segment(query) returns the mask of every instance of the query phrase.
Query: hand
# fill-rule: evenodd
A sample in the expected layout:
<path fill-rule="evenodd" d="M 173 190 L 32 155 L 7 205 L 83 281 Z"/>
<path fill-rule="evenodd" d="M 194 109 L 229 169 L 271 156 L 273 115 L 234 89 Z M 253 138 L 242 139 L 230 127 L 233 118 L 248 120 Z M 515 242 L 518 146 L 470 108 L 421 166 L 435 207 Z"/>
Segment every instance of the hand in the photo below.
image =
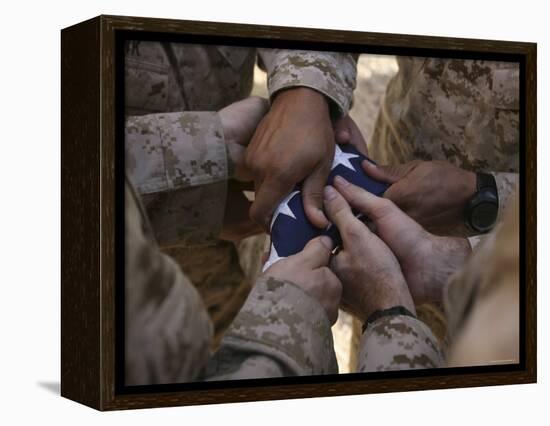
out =
<path fill-rule="evenodd" d="M 361 132 L 353 119 L 348 115 L 335 121 L 334 126 L 334 131 L 336 143 L 341 144 L 350 144 L 356 148 L 360 152 L 364 155 L 368 156 L 367 144 L 363 137 Z"/>
<path fill-rule="evenodd" d="M 224 133 L 224 138 L 227 145 L 229 158 L 235 168 L 234 180 L 229 180 L 223 227 L 219 238 L 224 240 L 236 242 L 247 237 L 261 232 L 261 228 L 251 220 L 248 213 L 252 203 L 243 195 L 243 190 L 251 190 L 253 186 L 242 183 L 253 180 L 251 172 L 247 167 L 244 160 L 246 148 L 258 124 L 268 110 L 268 101 L 259 97 L 250 97 L 241 101 L 231 104 L 218 112 L 221 120 Z"/>
<path fill-rule="evenodd" d="M 327 226 L 328 222 L 322 210 L 322 191 L 328 177 L 334 154 L 334 136 L 330 118 L 328 102 L 322 94 L 312 89 L 301 87 L 282 91 L 276 97 L 270 110 L 256 130 L 246 154 L 246 164 L 253 173 L 256 191 L 255 200 L 250 211 L 251 218 L 262 226 L 265 230 L 269 229 L 270 217 L 281 200 L 290 193 L 296 184 L 303 181 L 302 195 L 306 215 L 313 225 L 321 228 Z"/>
<path fill-rule="evenodd" d="M 469 243 L 465 238 L 445 237 L 439 237 L 429 233 L 397 207 L 391 200 L 376 196 L 338 176 L 334 181 L 334 186 L 347 202 L 358 211 L 364 214 L 370 221 L 375 233 L 385 242 L 395 255 L 399 262 L 412 296 L 416 304 L 441 301 L 443 288 L 449 276 L 463 266 L 471 251 Z"/>
<path fill-rule="evenodd" d="M 461 169 L 445 161 L 413 161 L 405 164 L 392 166 L 376 166 L 369 163 L 364 165 L 365 172 L 374 179 L 393 184 L 383 195 L 394 202 L 406 213 L 431 232 L 447 235 L 451 232 L 464 227 L 464 211 L 467 201 L 472 197 L 476 190 L 476 177 L 475 173 Z"/>
<path fill-rule="evenodd" d="M 301 252 L 278 261 L 266 270 L 264 274 L 280 280 L 289 281 L 295 284 L 301 288 L 311 297 L 317 300 L 325 310 L 331 324 L 335 323 L 338 316 L 338 307 L 340 302 L 342 291 L 342 286 L 339 280 L 327 266 L 331 255 L 333 244 L 329 237 L 323 236 L 314 239 L 309 242 Z"/>
<path fill-rule="evenodd" d="M 343 286 L 343 301 L 350 310 L 364 322 L 370 315 L 376 311 L 400 305 L 415 313 L 414 304 L 398 261 L 388 246 L 364 224 L 354 216 L 348 203 L 332 186 L 326 186 L 324 194 L 325 210 L 329 218 L 339 231 L 343 242 L 343 249 L 331 260 L 331 268 L 340 279 Z"/>
<path fill-rule="evenodd" d="M 253 96 L 234 103 L 226 107 L 219 111 L 219 115 L 221 120 L 224 133 L 224 138 L 228 149 L 229 159 L 233 164 L 235 168 L 235 172 L 234 179 L 241 181 L 252 181 L 252 173 L 245 164 L 245 151 L 258 125 L 268 110 L 268 101 L 260 97 Z"/>

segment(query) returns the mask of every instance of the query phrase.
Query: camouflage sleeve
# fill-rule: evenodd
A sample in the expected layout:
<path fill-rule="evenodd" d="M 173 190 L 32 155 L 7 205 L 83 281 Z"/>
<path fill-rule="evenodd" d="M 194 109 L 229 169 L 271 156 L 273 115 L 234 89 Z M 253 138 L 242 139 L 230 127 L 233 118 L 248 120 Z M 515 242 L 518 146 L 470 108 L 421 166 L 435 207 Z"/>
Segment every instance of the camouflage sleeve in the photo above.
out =
<path fill-rule="evenodd" d="M 261 276 L 257 282 L 245 304 L 226 334 L 219 349 L 209 364 L 206 375 L 207 380 L 239 379 L 301 375 L 334 374 L 338 372 L 330 324 L 325 312 L 318 302 L 311 298 L 296 285 L 271 278 Z"/>
<path fill-rule="evenodd" d="M 358 363 L 358 371 L 365 372 L 399 370 L 437 368 L 443 366 L 444 360 L 442 352 L 437 339 L 426 324 L 415 318 L 403 315 L 383 316 L 367 327 L 361 339 Z"/>
<path fill-rule="evenodd" d="M 270 97 L 280 90 L 291 87 L 300 86 L 309 87 L 322 93 L 333 101 L 334 111 L 334 116 L 345 116 L 351 107 L 353 92 L 356 82 L 356 59 L 354 55 L 348 53 L 277 49 L 258 49 L 259 56 L 268 74 L 268 89 Z"/>
<path fill-rule="evenodd" d="M 499 205 L 497 221 L 500 222 L 502 218 L 503 213 L 515 193 L 516 187 L 519 181 L 519 174 L 515 173 L 511 173 L 493 172 L 492 175 L 494 176 L 496 184 L 499 202 Z"/>
<path fill-rule="evenodd" d="M 208 362 L 210 341 L 212 334 L 212 326 L 199 294 L 173 260 L 160 252 L 153 240 L 146 222 L 146 216 L 136 195 L 127 182 L 125 190 L 125 365 L 126 385 L 160 384 L 193 381 Z"/>
<path fill-rule="evenodd" d="M 174 112 L 129 117 L 126 122 L 125 139 L 126 171 L 131 181 L 142 198 L 158 243 L 163 247 L 175 245 L 209 243 L 219 235 L 223 221 L 227 188 L 228 168 L 226 149 L 221 122 L 217 113 L 211 112 Z"/>

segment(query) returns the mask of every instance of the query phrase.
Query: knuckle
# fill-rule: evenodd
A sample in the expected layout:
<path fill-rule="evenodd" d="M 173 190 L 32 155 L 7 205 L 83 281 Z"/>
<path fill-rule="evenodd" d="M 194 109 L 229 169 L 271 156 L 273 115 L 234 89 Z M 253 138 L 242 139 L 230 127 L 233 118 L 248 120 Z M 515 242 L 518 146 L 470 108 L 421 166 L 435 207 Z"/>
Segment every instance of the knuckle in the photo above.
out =
<path fill-rule="evenodd" d="M 392 200 L 388 198 L 380 198 L 378 205 L 375 209 L 375 214 L 377 217 L 381 217 L 391 213 L 391 212 L 395 210 L 396 206 L 393 200 Z"/>
<path fill-rule="evenodd" d="M 288 171 L 277 168 L 272 172 L 269 174 L 270 180 L 277 182 L 278 185 L 284 187 L 292 186 L 294 183 L 292 174 Z"/>
<path fill-rule="evenodd" d="M 347 244 L 356 245 L 361 242 L 364 236 L 364 233 L 362 229 L 354 224 L 347 224 L 342 231 L 345 236 Z"/>

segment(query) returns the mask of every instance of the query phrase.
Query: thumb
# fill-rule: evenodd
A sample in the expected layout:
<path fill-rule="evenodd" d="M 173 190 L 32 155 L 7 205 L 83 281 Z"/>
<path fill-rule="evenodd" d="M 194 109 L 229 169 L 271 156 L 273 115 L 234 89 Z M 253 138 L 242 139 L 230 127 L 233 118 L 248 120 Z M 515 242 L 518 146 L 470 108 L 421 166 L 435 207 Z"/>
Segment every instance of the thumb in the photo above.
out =
<path fill-rule="evenodd" d="M 297 260 L 299 259 L 306 266 L 311 269 L 316 269 L 328 265 L 333 247 L 333 243 L 330 237 L 326 236 L 320 236 L 309 241 L 301 252 L 295 255 Z"/>
<path fill-rule="evenodd" d="M 351 132 L 348 123 L 347 116 L 340 118 L 336 120 L 333 126 L 336 143 L 341 144 L 345 144 L 350 142 L 351 138 Z"/>
<path fill-rule="evenodd" d="M 419 161 L 413 161 L 403 164 L 381 166 L 371 163 L 370 161 L 364 160 L 362 163 L 362 167 L 366 174 L 376 180 L 387 183 L 392 184 L 400 180 L 418 165 Z"/>
<path fill-rule="evenodd" d="M 330 169 L 327 166 L 323 165 L 316 169 L 313 173 L 304 180 L 302 191 L 304 210 L 309 221 L 318 228 L 325 228 L 329 223 L 323 211 L 323 189 L 327 181 Z"/>

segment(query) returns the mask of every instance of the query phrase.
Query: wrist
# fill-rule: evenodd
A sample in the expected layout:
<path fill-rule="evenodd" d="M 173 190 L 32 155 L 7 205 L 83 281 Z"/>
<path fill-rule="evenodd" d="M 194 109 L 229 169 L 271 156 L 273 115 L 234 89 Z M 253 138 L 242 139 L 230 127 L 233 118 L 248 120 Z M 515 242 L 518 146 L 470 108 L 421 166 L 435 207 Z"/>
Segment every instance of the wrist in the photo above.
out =
<path fill-rule="evenodd" d="M 431 244 L 432 246 L 430 255 L 433 261 L 431 264 L 431 274 L 425 287 L 425 302 L 441 302 L 443 298 L 443 290 L 447 281 L 451 275 L 464 266 L 471 252 L 471 247 L 467 239 L 462 237 L 446 237 L 431 235 Z"/>
<path fill-rule="evenodd" d="M 416 313 L 414 304 L 404 277 L 394 277 L 389 281 L 380 282 L 377 293 L 370 292 L 362 296 L 362 308 L 360 311 L 360 319 L 364 324 L 369 317 L 378 311 L 382 311 L 397 306 L 402 306 L 410 311 L 414 314 Z"/>
<path fill-rule="evenodd" d="M 322 110 L 326 110 L 327 115 L 329 112 L 329 102 L 325 95 L 312 88 L 299 86 L 297 87 L 287 88 L 276 93 L 272 103 L 272 108 L 280 106 L 282 104 L 303 107 L 304 103 L 309 106 L 314 106 Z"/>
<path fill-rule="evenodd" d="M 386 317 L 396 316 L 400 315 L 409 316 L 413 318 L 417 318 L 415 313 L 412 312 L 406 308 L 400 305 L 397 305 L 390 308 L 385 309 L 376 311 L 371 314 L 363 323 L 362 332 L 364 333 L 371 324 L 375 323 L 378 319 Z"/>

